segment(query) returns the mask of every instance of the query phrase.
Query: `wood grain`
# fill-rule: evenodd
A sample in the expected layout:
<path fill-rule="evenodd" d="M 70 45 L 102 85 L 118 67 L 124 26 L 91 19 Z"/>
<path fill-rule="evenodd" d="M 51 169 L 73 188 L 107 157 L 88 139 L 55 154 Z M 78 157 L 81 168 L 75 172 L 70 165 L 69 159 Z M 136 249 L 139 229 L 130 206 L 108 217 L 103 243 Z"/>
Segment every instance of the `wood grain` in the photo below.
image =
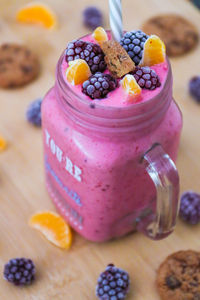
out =
<path fill-rule="evenodd" d="M 115 241 L 99 244 L 89 242 L 75 234 L 72 248 L 68 251 L 62 251 L 49 243 L 35 231 L 28 227 L 27 222 L 30 215 L 36 211 L 43 209 L 54 209 L 45 189 L 42 156 L 41 130 L 28 125 L 24 117 L 25 110 L 29 102 L 38 97 L 42 97 L 53 84 L 55 66 L 57 59 L 69 40 L 87 33 L 86 29 L 81 25 L 81 11 L 88 4 L 96 4 L 101 7 L 105 14 L 106 24 L 108 28 L 108 1 L 53 0 L 43 1 L 50 4 L 58 14 L 60 26 L 57 30 L 50 31 L 34 26 L 25 26 L 16 24 L 14 17 L 16 10 L 26 1 L 0 0 L 0 43 L 10 41 L 17 41 L 27 44 L 39 56 L 42 66 L 42 72 L 38 79 L 25 87 L 11 91 L 0 90 L 0 133 L 9 141 L 8 150 L 0 154 L 0 266 L 1 274 L 5 262 L 11 258 L 21 256 L 30 257 L 35 261 L 38 273 L 36 282 L 33 286 L 26 288 L 16 288 L 4 281 L 0 273 L 0 300 L 72 300 L 95 299 L 94 293 L 97 276 L 110 261 L 127 270 L 130 274 L 132 282 L 130 296 L 126 299 L 143 300 L 158 300 L 159 298 L 154 285 L 156 270 L 163 259 L 169 254 L 177 250 L 191 248 L 196 250 L 200 249 L 200 226 L 190 227 L 179 221 L 174 234 L 162 241 L 154 242 L 137 233 Z M 200 151 L 200 108 L 188 95 L 188 81 L 191 76 L 199 73 L 199 57 L 200 45 L 196 50 L 182 57 L 171 60 L 174 77 L 174 95 L 183 113 L 184 125 L 177 165 L 181 176 L 181 191 L 192 189 L 199 191 L 200 165 L 199 155 Z M 172 12 L 177 12 L 193 21 L 198 27 L 200 23 L 200 12 L 187 1 L 181 0 L 143 0 L 137 1 L 123 0 L 124 28 L 129 29 L 139 28 L 145 19 L 157 13 Z"/>

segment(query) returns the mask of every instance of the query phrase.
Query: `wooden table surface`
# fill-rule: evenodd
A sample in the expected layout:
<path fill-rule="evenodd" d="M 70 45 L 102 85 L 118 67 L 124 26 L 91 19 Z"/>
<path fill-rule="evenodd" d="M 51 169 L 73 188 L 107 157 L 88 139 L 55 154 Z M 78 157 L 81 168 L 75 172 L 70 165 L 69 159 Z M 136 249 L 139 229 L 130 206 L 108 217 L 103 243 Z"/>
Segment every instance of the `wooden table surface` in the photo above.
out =
<path fill-rule="evenodd" d="M 41 130 L 33 127 L 25 121 L 24 114 L 29 101 L 41 96 L 53 85 L 55 64 L 58 58 L 68 41 L 87 33 L 86 29 L 81 26 L 81 11 L 88 4 L 97 4 L 105 13 L 106 25 L 108 29 L 108 1 L 53 0 L 43 1 L 50 3 L 57 13 L 59 18 L 59 28 L 53 31 L 49 31 L 36 26 L 17 25 L 14 18 L 17 9 L 24 3 L 29 1 L 0 0 L 0 43 L 17 41 L 27 44 L 39 56 L 42 66 L 42 71 L 40 76 L 37 80 L 23 88 L 12 90 L 0 90 L 0 133 L 9 141 L 8 149 L 0 154 L 0 300 L 90 300 L 95 299 L 94 291 L 97 277 L 107 264 L 112 262 L 129 272 L 131 279 L 131 290 L 128 299 L 141 300 L 159 300 L 155 285 L 155 277 L 158 266 L 167 255 L 177 250 L 191 248 L 200 251 L 200 226 L 190 227 L 179 221 L 174 234 L 164 240 L 157 242 L 152 241 L 138 233 L 110 242 L 99 244 L 91 243 L 74 233 L 73 245 L 69 251 L 63 251 L 50 244 L 37 232 L 27 225 L 30 215 L 39 210 L 46 209 L 54 209 L 45 189 L 42 155 L 42 147 Z M 174 77 L 174 95 L 183 113 L 184 125 L 177 165 L 180 173 L 181 181 L 181 191 L 192 189 L 200 192 L 199 180 L 200 176 L 200 106 L 193 101 L 188 94 L 188 81 L 192 75 L 198 74 L 200 65 L 199 60 L 200 46 L 187 55 L 171 60 Z M 123 0 L 124 27 L 128 30 L 139 28 L 143 21 L 156 13 L 177 12 L 190 19 L 199 27 L 200 21 L 200 12 L 186 0 Z M 35 261 L 37 269 L 37 279 L 34 285 L 27 288 L 17 288 L 6 282 L 2 277 L 3 266 L 10 258 L 22 256 L 30 257 Z"/>

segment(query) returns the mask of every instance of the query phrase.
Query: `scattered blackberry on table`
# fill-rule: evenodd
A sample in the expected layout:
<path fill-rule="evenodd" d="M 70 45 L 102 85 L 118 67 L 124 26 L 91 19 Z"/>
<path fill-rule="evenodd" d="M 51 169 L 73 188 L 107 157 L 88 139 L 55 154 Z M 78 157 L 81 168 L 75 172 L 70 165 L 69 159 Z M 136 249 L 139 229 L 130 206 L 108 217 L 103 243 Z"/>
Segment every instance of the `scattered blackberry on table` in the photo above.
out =
<path fill-rule="evenodd" d="M 27 109 L 26 113 L 26 117 L 29 122 L 36 126 L 40 127 L 41 125 L 41 107 L 42 99 L 36 99 L 36 100 L 30 103 Z"/>
<path fill-rule="evenodd" d="M 121 269 L 116 267 L 112 264 L 109 264 L 104 272 L 101 273 L 98 279 L 97 285 L 96 288 L 96 295 L 99 299 L 104 300 L 112 300 L 125 299 L 126 296 L 129 290 L 130 280 L 129 281 L 129 276 L 127 272 Z"/>
<path fill-rule="evenodd" d="M 190 93 L 196 101 L 200 103 L 200 76 L 196 76 L 192 78 L 189 83 L 189 89 Z"/>
<path fill-rule="evenodd" d="M 120 43 L 123 47 L 128 53 L 132 60 L 134 61 L 135 65 L 138 65 L 142 57 L 143 52 L 144 44 L 148 37 L 145 33 L 140 30 L 135 31 L 127 32 L 126 32 L 121 39 Z"/>
<path fill-rule="evenodd" d="M 187 223 L 195 225 L 196 224 L 200 222 L 200 194 L 190 191 L 188 191 L 181 195 L 180 210 L 179 215 L 181 219 L 187 222 Z"/>
<path fill-rule="evenodd" d="M 200 9 L 200 4 L 199 0 L 191 0 L 194 5 L 196 5 L 196 7 Z"/>
<path fill-rule="evenodd" d="M 16 258 L 12 259 L 5 265 L 4 270 L 4 278 L 15 285 L 28 285 L 32 283 L 34 281 L 35 277 L 35 267 L 33 262 L 31 259 L 21 258 Z"/>
<path fill-rule="evenodd" d="M 93 74 L 99 71 L 102 72 L 106 69 L 106 64 L 104 60 L 104 54 L 99 45 L 92 43 L 80 40 L 74 40 L 68 44 L 66 51 L 66 61 L 68 62 L 77 59 L 84 59 L 87 63 L 89 65 L 90 69 Z"/>
<path fill-rule="evenodd" d="M 117 80 L 114 78 L 109 74 L 104 74 L 100 72 L 98 72 L 91 76 L 90 77 L 90 78 L 83 83 L 82 88 L 82 92 L 87 95 L 92 99 L 96 99 L 105 98 L 109 92 L 114 90 L 117 86 Z"/>
<path fill-rule="evenodd" d="M 161 83 L 159 78 L 156 72 L 152 69 L 148 67 L 136 67 L 134 71 L 130 73 L 135 77 L 135 78 L 140 87 L 143 88 L 151 90 L 157 89 L 156 88 L 161 86 Z"/>
<path fill-rule="evenodd" d="M 103 16 L 101 12 L 98 8 L 93 6 L 88 6 L 90 7 L 86 7 L 83 12 L 83 21 L 84 25 L 93 30 L 97 27 L 103 25 Z"/>

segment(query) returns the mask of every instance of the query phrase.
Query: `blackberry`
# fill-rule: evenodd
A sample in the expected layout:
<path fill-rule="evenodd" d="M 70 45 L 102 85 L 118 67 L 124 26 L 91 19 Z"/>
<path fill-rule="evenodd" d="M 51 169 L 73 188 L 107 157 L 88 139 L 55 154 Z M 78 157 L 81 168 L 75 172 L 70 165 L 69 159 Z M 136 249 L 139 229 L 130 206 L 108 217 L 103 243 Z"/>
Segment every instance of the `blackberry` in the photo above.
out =
<path fill-rule="evenodd" d="M 93 43 L 80 40 L 74 40 L 68 44 L 66 51 L 66 61 L 68 62 L 77 59 L 84 59 L 87 63 L 89 65 L 90 69 L 93 74 L 99 71 L 102 72 L 106 69 L 106 64 L 104 60 L 104 56 L 105 56 L 99 45 Z"/>
<path fill-rule="evenodd" d="M 105 98 L 109 92 L 114 90 L 117 86 L 117 80 L 114 78 L 109 74 L 104 74 L 100 72 L 98 72 L 91 76 L 90 77 L 90 78 L 83 83 L 82 88 L 82 92 L 87 95 L 92 99 L 96 99 Z"/>
<path fill-rule="evenodd" d="M 145 33 L 140 30 L 136 31 L 126 32 L 121 39 L 120 43 L 127 52 L 136 65 L 138 65 L 142 57 L 143 52 L 144 44 L 148 37 Z"/>
<path fill-rule="evenodd" d="M 136 67 L 135 70 L 130 74 L 133 74 L 137 82 L 141 88 L 143 88 L 151 90 L 157 89 L 156 88 L 161 86 L 160 80 L 156 72 L 152 69 L 148 67 Z"/>
<path fill-rule="evenodd" d="M 4 278 L 8 281 L 16 285 L 28 285 L 32 283 L 34 281 L 35 277 L 35 267 L 33 262 L 31 259 L 21 258 L 14 258 L 16 259 L 12 259 L 5 265 L 4 270 Z"/>
<path fill-rule="evenodd" d="M 36 126 L 40 127 L 41 125 L 41 107 L 42 99 L 36 99 L 36 100 L 30 103 L 27 109 L 26 113 L 26 117 L 29 122 Z"/>
<path fill-rule="evenodd" d="M 196 76 L 192 78 L 189 83 L 189 89 L 190 93 L 196 101 L 200 103 L 200 76 Z"/>
<path fill-rule="evenodd" d="M 198 7 L 200 10 L 200 4 L 199 0 L 192 0 L 192 3 Z"/>
<path fill-rule="evenodd" d="M 103 22 L 103 17 L 101 12 L 97 7 L 93 6 L 88 6 L 90 7 L 86 7 L 83 12 L 83 22 L 85 26 L 93 30 L 97 27 L 100 26 L 102 26 Z"/>
<path fill-rule="evenodd" d="M 112 300 L 125 299 L 126 296 L 129 290 L 129 286 L 130 282 L 128 273 L 125 271 L 121 269 L 116 267 L 112 264 L 109 264 L 104 272 L 101 273 L 98 279 L 97 285 L 96 288 L 96 295 L 99 299 L 104 300 Z"/>
<path fill-rule="evenodd" d="M 200 194 L 190 191 L 186 191 L 181 197 L 180 208 L 179 216 L 181 217 L 181 219 L 189 223 L 194 225 L 200 222 Z"/>

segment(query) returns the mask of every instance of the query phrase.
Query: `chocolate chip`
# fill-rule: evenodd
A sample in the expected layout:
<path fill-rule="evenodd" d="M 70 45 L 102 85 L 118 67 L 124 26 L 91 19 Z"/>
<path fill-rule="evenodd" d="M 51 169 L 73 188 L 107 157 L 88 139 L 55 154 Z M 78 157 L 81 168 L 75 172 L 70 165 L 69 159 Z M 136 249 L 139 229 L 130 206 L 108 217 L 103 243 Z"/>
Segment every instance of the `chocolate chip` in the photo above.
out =
<path fill-rule="evenodd" d="M 12 61 L 14 60 L 10 57 L 9 57 L 5 59 L 5 62 L 10 63 L 14 62 Z"/>
<path fill-rule="evenodd" d="M 190 285 L 196 287 L 199 285 L 198 282 L 189 282 Z"/>
<path fill-rule="evenodd" d="M 29 50 L 26 50 L 25 55 L 27 57 L 29 57 L 31 53 Z"/>
<path fill-rule="evenodd" d="M 3 46 L 2 44 L 2 49 L 5 50 L 9 48 L 9 45 L 8 44 L 4 44 Z"/>
<path fill-rule="evenodd" d="M 21 49 L 19 47 L 15 47 L 14 50 L 15 53 L 19 52 Z"/>
<path fill-rule="evenodd" d="M 0 68 L 0 73 L 3 73 L 7 70 L 6 67 L 2 66 Z"/>
<path fill-rule="evenodd" d="M 167 277 L 166 278 L 165 280 L 168 287 L 173 290 L 181 286 L 181 282 L 173 275 Z"/>
<path fill-rule="evenodd" d="M 14 88 L 16 86 L 14 82 L 10 82 L 8 85 L 9 88 Z"/>
<path fill-rule="evenodd" d="M 21 69 L 24 73 L 28 73 L 32 71 L 32 66 L 29 66 L 21 65 Z"/>

